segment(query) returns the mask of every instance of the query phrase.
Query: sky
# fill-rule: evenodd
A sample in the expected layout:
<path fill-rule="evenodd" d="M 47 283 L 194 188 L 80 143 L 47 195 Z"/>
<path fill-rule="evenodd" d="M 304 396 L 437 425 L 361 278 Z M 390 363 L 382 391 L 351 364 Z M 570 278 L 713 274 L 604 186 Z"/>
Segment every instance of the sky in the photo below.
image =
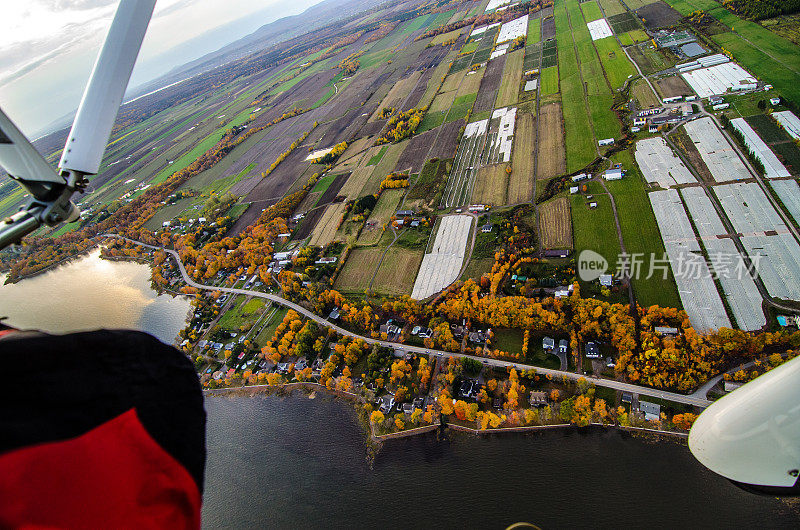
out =
<path fill-rule="evenodd" d="M 1 0 L 4 25 L 0 34 L 0 107 L 27 135 L 33 135 L 54 121 L 77 108 L 93 64 L 119 0 Z M 158 0 L 140 55 L 129 86 L 134 87 L 248 34 L 273 20 L 301 12 L 319 0 Z"/>

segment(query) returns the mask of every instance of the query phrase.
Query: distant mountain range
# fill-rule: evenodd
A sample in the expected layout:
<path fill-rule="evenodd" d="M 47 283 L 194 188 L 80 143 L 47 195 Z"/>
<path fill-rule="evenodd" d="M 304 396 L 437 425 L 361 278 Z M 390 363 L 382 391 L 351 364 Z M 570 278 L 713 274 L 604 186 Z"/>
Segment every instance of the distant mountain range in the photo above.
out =
<path fill-rule="evenodd" d="M 184 79 L 280 43 L 366 11 L 379 5 L 386 4 L 386 0 L 324 0 L 297 15 L 288 16 L 262 26 L 254 32 L 215 51 L 174 69 L 167 74 L 137 88 L 136 92 L 129 93 L 129 96 L 141 95 L 170 83 Z M 255 13 L 252 17 L 257 17 L 260 13 Z"/>

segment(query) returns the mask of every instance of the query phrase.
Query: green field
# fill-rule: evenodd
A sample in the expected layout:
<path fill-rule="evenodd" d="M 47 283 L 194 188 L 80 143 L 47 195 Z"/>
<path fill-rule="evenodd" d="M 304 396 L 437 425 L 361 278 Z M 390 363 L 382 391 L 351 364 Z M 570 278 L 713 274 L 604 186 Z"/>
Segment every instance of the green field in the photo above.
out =
<path fill-rule="evenodd" d="M 636 73 L 634 68 L 617 42 L 613 37 L 593 41 L 601 62 L 606 73 L 609 82 L 612 88 L 621 88 L 628 77 Z"/>
<path fill-rule="evenodd" d="M 567 162 L 567 171 L 571 172 L 582 168 L 595 158 L 594 137 L 591 133 L 591 126 L 585 105 L 581 104 L 584 100 L 585 96 L 575 50 L 573 37 L 566 9 L 562 6 L 558 6 L 555 11 L 555 19 L 558 50 L 558 66 L 562 99 L 562 109 L 565 127 Z"/>
<path fill-rule="evenodd" d="M 541 37 L 541 18 L 529 18 L 528 28 L 527 35 L 527 43 L 528 45 L 536 43 L 540 41 Z"/>
<path fill-rule="evenodd" d="M 603 15 L 597 3 L 593 0 L 580 4 L 580 6 L 586 21 L 589 22 L 603 18 Z"/>
<path fill-rule="evenodd" d="M 439 126 L 444 122 L 448 112 L 426 112 L 417 130 L 417 134 L 422 133 L 435 128 Z"/>
<path fill-rule="evenodd" d="M 474 53 L 478 48 L 479 46 L 479 42 L 477 41 L 471 41 L 463 46 L 460 53 L 461 55 L 465 55 Z"/>
<path fill-rule="evenodd" d="M 456 98 L 449 112 L 447 113 L 446 122 L 450 122 L 458 119 L 465 118 L 471 109 L 477 97 L 477 93 L 469 94 Z"/>
<path fill-rule="evenodd" d="M 617 256 L 621 253 L 610 198 L 607 194 L 598 193 L 593 195 L 592 200 L 587 200 L 581 195 L 571 195 L 571 212 L 576 254 L 583 250 L 590 249 L 605 257 L 611 267 L 617 263 Z M 592 209 L 587 205 L 591 202 L 597 203 L 597 207 Z"/>
<path fill-rule="evenodd" d="M 559 89 L 558 80 L 558 66 L 542 69 L 540 73 L 540 95 L 544 96 L 558 93 Z"/>
<path fill-rule="evenodd" d="M 623 180 L 608 182 L 607 185 L 615 200 L 626 250 L 629 254 L 644 254 L 645 262 L 649 264 L 651 255 L 661 258 L 665 251 L 655 218 L 644 185 L 644 181 L 634 161 L 630 151 L 624 151 L 611 158 L 622 164 L 627 173 Z M 671 307 L 681 307 L 680 299 L 672 276 L 666 282 L 658 275 L 646 280 L 645 274 L 639 279 L 634 280 L 633 284 L 638 302 L 644 306 L 656 304 Z"/>

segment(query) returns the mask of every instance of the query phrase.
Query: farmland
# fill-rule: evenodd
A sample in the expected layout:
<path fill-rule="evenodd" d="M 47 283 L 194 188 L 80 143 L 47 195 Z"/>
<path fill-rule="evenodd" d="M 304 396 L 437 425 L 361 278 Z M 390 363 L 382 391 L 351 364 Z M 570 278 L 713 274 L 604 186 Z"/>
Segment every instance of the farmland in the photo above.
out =
<path fill-rule="evenodd" d="M 570 201 L 565 196 L 545 203 L 540 206 L 539 221 L 540 225 L 541 243 L 542 248 L 547 249 L 573 249 L 572 227 L 570 211 Z"/>
<path fill-rule="evenodd" d="M 682 9 L 703 7 L 721 22 L 700 40 L 709 53 L 720 53 L 713 43 L 727 47 L 760 82 L 775 82 L 777 90 L 725 96 L 733 126 L 745 134 L 746 144 L 765 159 L 768 151 L 786 170 L 772 173 L 767 197 L 722 131 L 707 117 L 670 121 L 655 135 L 643 128 L 626 136 L 632 112 L 662 105 L 661 98 L 694 93 L 685 79 L 667 70 L 685 59 L 667 49 L 652 47 L 637 12 L 649 29 L 675 16 L 663 2 L 636 0 L 557 0 L 552 7 L 510 2 L 476 24 L 462 22 L 469 13 L 482 16 L 486 1 L 465 4 L 394 2 L 346 22 L 356 37 L 332 45 L 341 30 L 332 24 L 321 37 L 290 44 L 268 56 L 253 55 L 246 73 L 223 81 L 209 74 L 211 92 L 182 102 L 115 134 L 104 166 L 110 175 L 86 206 L 124 208 L 129 199 L 147 195 L 147 184 L 163 181 L 211 150 L 201 170 L 157 200 L 163 203 L 143 223 L 154 238 L 194 247 L 187 254 L 200 275 L 224 263 L 227 270 L 213 280 L 218 286 L 245 273 L 280 279 L 286 297 L 300 298 L 334 288 L 352 308 L 370 304 L 380 321 L 395 317 L 403 296 L 426 301 L 459 279 L 490 274 L 474 284 L 472 327 L 488 327 L 487 313 L 475 303 L 548 304 L 554 287 L 576 282 L 574 256 L 592 249 L 606 258 L 613 273 L 621 251 L 646 256 L 642 274 L 603 289 L 597 281 L 582 283 L 581 296 L 628 304 L 628 288 L 639 306 L 684 307 L 698 331 L 732 325 L 751 331 L 773 323 L 761 310 L 760 282 L 678 278 L 675 263 L 665 276 L 647 277 L 651 257 L 705 258 L 715 265 L 714 253 L 736 254 L 739 232 L 747 254 L 773 263 L 761 276 L 770 294 L 777 299 L 799 299 L 800 249 L 767 198 L 797 218 L 800 214 L 796 177 L 800 169 L 800 148 L 793 142 L 788 102 L 767 104 L 772 96 L 791 97 L 780 78 L 795 78 L 800 62 L 754 24 L 731 19 L 717 1 L 702 0 L 669 1 Z M 201 231 L 185 220 L 206 215 L 212 194 L 226 197 L 225 215 Z M 402 318 L 424 327 L 464 319 L 444 316 L 437 303 Z M 265 250 L 256 262 L 236 261 L 254 240 Z M 674 112 L 690 113 L 709 106 L 699 97 Z M 603 171 L 618 165 L 625 174 L 620 180 L 602 180 Z M 573 257 L 551 259 L 545 250 L 574 249 Z M 21 198 L 19 193 L 0 196 L 4 211 Z M 768 55 L 774 75 L 751 62 Z M 336 146 L 341 146 L 323 163 L 312 164 L 312 159 Z M 342 316 L 341 325 L 362 333 L 361 324 Z M 639 78 L 626 53 L 641 67 L 647 79 Z M 456 289 L 440 298 L 449 303 L 462 292 Z M 308 307 L 332 307 L 308 298 Z M 513 349 L 522 334 L 514 328 Z M 463 28 L 437 28 L 448 22 Z M 52 240 L 72 227 L 62 227 Z M 271 257 L 281 251 L 288 259 Z M 680 319 L 665 318 L 680 327 Z"/>
<path fill-rule="evenodd" d="M 566 171 L 564 144 L 562 127 L 561 104 L 553 103 L 542 108 L 540 112 L 540 130 L 546 132 L 539 136 L 536 175 L 547 178 L 558 176 Z"/>
<path fill-rule="evenodd" d="M 509 179 L 507 197 L 507 203 L 514 204 L 532 201 L 536 181 L 535 172 L 536 120 L 531 114 L 521 113 L 517 115 L 517 120 L 512 161 L 512 172 Z"/>

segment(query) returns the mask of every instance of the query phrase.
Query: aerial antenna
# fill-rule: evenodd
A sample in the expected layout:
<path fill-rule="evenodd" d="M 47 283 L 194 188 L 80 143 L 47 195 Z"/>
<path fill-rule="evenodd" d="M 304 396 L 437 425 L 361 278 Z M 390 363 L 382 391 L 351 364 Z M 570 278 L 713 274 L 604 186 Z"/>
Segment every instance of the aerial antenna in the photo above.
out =
<path fill-rule="evenodd" d="M 16 242 L 42 225 L 56 226 L 64 221 L 71 222 L 79 217 L 80 212 L 71 199 L 74 191 L 83 190 L 88 182 L 87 176 L 97 174 L 112 129 L 157 0 L 121 0 L 103 46 L 98 55 L 62 154 L 58 172 L 43 158 L 24 135 L 0 108 L 0 165 L 31 194 L 32 199 L 19 213 L 0 221 L 0 249 Z"/>

